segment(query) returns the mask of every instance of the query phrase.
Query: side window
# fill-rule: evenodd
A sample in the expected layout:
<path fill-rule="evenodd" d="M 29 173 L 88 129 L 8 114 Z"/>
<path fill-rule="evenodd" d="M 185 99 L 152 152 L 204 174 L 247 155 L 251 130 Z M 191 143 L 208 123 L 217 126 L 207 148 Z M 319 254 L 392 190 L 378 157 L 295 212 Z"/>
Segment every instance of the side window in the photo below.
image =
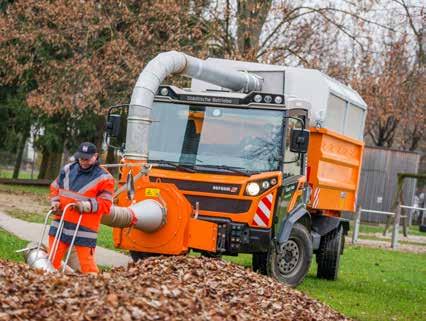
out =
<path fill-rule="evenodd" d="M 364 113 L 363 109 L 360 108 L 355 105 L 349 103 L 348 108 L 347 117 L 345 129 L 344 133 L 347 135 L 356 139 L 362 139 L 363 126 L 362 128 L 362 126 L 364 118 Z"/>
<path fill-rule="evenodd" d="M 285 149 L 284 154 L 284 168 L 283 170 L 285 178 L 287 176 L 301 175 L 301 165 L 302 159 L 298 153 L 291 152 L 290 149 L 291 131 L 293 128 L 298 129 L 302 129 L 302 124 L 299 120 L 292 118 L 287 118 L 286 123 Z"/>
<path fill-rule="evenodd" d="M 334 130 L 340 133 L 343 133 L 344 119 L 347 106 L 346 101 L 334 95 L 330 95 L 328 100 L 328 104 L 326 117 L 324 127 Z"/>

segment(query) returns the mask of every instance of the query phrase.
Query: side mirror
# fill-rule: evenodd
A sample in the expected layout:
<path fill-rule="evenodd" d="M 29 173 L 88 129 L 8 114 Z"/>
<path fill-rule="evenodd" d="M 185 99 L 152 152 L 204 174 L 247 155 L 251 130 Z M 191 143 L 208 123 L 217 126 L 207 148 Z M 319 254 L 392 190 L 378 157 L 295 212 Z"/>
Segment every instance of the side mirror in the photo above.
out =
<path fill-rule="evenodd" d="M 309 131 L 304 129 L 293 129 L 291 130 L 290 139 L 290 150 L 291 152 L 300 153 L 307 153 L 308 149 L 309 141 Z"/>
<path fill-rule="evenodd" d="M 109 114 L 108 117 L 106 125 L 106 133 L 107 133 L 109 137 L 118 137 L 120 134 L 121 116 L 119 115 L 113 114 Z"/>
<path fill-rule="evenodd" d="M 131 171 L 130 170 L 127 176 L 126 184 L 127 190 L 127 195 L 129 200 L 132 201 L 134 200 L 135 193 L 134 178 Z"/>

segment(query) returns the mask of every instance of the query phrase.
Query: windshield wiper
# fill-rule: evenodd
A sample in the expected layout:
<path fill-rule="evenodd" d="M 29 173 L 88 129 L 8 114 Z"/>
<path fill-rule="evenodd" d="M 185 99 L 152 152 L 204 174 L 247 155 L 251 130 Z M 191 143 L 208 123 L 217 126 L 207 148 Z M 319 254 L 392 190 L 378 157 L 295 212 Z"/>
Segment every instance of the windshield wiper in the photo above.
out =
<path fill-rule="evenodd" d="M 226 170 L 230 172 L 235 173 L 246 176 L 251 176 L 252 174 L 251 172 L 241 167 L 236 167 L 225 165 L 210 165 L 198 164 L 196 165 L 197 167 L 206 168 L 219 169 Z"/>
<path fill-rule="evenodd" d="M 150 163 L 155 163 L 158 165 L 167 165 L 174 168 L 175 169 L 183 171 L 193 173 L 197 171 L 187 166 L 194 166 L 191 164 L 183 164 L 176 162 L 169 161 L 163 160 L 149 160 Z"/>

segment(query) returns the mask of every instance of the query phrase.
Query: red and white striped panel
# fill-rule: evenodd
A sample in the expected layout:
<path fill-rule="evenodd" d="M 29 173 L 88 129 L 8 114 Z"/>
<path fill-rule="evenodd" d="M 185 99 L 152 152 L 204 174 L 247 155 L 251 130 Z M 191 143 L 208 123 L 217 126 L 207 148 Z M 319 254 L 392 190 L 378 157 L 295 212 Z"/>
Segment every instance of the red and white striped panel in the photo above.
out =
<path fill-rule="evenodd" d="M 255 226 L 262 227 L 268 227 L 271 216 L 272 210 L 272 203 L 273 197 L 272 193 L 261 199 L 256 210 L 256 212 L 253 218 L 253 223 L 251 223 Z"/>
<path fill-rule="evenodd" d="M 312 207 L 314 208 L 318 208 L 317 207 L 319 203 L 319 199 L 320 189 L 318 186 L 314 191 L 312 198 L 313 199 L 312 203 Z"/>

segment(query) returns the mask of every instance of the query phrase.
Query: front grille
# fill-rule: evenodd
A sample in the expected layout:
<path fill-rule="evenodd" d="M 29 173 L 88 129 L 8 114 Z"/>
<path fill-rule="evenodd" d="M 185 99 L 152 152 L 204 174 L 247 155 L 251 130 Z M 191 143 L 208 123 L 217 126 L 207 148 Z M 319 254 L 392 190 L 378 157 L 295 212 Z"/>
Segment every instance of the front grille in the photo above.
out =
<path fill-rule="evenodd" d="M 226 198 L 210 197 L 194 195 L 184 195 L 195 209 L 197 203 L 198 201 L 200 210 L 209 211 L 229 213 L 244 213 L 248 211 L 251 205 L 251 201 L 249 200 L 230 199 Z"/>
<path fill-rule="evenodd" d="M 149 176 L 150 182 L 158 182 L 175 184 L 179 190 L 188 191 L 195 191 L 211 193 L 222 194 L 238 195 L 242 186 L 238 184 L 217 183 L 183 180 L 176 179 L 151 176 Z"/>

